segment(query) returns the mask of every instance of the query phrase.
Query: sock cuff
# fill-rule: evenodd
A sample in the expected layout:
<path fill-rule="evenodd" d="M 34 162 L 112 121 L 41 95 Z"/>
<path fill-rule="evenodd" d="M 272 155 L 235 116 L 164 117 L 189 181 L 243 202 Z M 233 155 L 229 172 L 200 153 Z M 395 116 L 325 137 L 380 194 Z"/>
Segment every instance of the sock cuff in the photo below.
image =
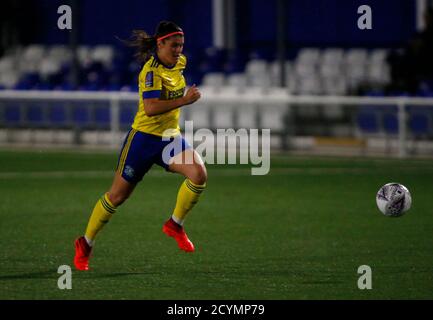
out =
<path fill-rule="evenodd" d="M 108 197 L 108 193 L 106 193 L 100 200 L 103 207 L 110 213 L 115 213 L 116 209 L 116 208 L 111 202 Z"/>
<path fill-rule="evenodd" d="M 196 184 L 195 184 L 188 179 L 186 179 L 184 183 L 192 192 L 200 194 L 201 193 L 202 193 L 206 186 L 206 183 L 202 185 Z"/>

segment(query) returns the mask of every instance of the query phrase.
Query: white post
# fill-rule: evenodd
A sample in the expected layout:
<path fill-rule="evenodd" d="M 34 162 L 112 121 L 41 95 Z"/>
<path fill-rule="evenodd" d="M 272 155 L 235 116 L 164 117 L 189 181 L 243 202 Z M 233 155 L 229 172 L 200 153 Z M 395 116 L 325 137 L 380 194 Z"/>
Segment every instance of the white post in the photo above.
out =
<path fill-rule="evenodd" d="M 223 0 L 213 0 L 212 4 L 213 24 L 213 46 L 217 48 L 224 48 L 225 44 L 224 29 L 224 4 Z"/>
<path fill-rule="evenodd" d="M 417 31 L 421 31 L 424 30 L 425 26 L 425 17 L 424 17 L 427 7 L 427 1 L 425 0 L 416 0 L 416 27 Z"/>
<path fill-rule="evenodd" d="M 405 108 L 406 104 L 404 99 L 402 97 L 398 102 L 397 107 L 398 105 L 398 114 L 399 136 L 399 157 L 404 159 L 407 155 L 406 145 L 407 141 L 407 135 L 406 116 L 406 112 Z"/>

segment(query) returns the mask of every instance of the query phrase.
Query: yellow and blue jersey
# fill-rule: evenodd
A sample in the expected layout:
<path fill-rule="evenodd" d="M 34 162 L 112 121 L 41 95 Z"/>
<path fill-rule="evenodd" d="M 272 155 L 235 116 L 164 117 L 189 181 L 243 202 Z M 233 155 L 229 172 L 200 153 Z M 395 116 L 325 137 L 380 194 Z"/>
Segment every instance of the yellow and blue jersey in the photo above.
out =
<path fill-rule="evenodd" d="M 132 128 L 138 131 L 159 136 L 168 136 L 172 137 L 180 134 L 179 121 L 180 113 L 180 109 L 178 108 L 165 113 L 150 117 L 145 114 L 143 99 L 150 98 L 158 98 L 162 100 L 170 100 L 183 97 L 186 83 L 182 73 L 186 66 L 186 57 L 182 54 L 174 67 L 166 67 L 155 55 L 148 60 L 143 67 L 139 75 L 139 101 L 138 110 L 135 116 Z"/>

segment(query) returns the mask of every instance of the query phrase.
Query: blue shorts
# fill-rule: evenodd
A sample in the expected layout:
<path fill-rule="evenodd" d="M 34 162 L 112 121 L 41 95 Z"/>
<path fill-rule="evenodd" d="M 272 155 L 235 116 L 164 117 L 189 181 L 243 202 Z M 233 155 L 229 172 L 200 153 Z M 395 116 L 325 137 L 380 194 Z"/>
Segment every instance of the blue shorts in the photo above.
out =
<path fill-rule="evenodd" d="M 185 139 L 180 135 L 170 138 L 166 141 L 161 137 L 154 135 L 141 132 L 134 129 L 131 129 L 128 133 L 123 144 L 119 157 L 116 171 L 120 173 L 123 178 L 129 182 L 135 184 L 139 182 L 152 166 L 154 163 L 168 170 L 169 164 L 169 160 L 176 155 L 191 147 Z"/>

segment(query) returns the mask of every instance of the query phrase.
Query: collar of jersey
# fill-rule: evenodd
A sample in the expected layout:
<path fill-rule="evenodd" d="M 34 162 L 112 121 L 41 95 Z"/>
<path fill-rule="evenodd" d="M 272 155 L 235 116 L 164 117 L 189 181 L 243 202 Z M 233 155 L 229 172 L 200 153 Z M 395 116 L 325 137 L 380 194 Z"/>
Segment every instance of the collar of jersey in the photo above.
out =
<path fill-rule="evenodd" d="M 156 53 L 153 56 L 156 61 L 160 64 L 164 66 L 165 68 L 169 69 L 173 69 L 177 64 L 176 62 L 176 64 L 172 66 L 168 66 L 163 63 L 158 57 Z"/>

